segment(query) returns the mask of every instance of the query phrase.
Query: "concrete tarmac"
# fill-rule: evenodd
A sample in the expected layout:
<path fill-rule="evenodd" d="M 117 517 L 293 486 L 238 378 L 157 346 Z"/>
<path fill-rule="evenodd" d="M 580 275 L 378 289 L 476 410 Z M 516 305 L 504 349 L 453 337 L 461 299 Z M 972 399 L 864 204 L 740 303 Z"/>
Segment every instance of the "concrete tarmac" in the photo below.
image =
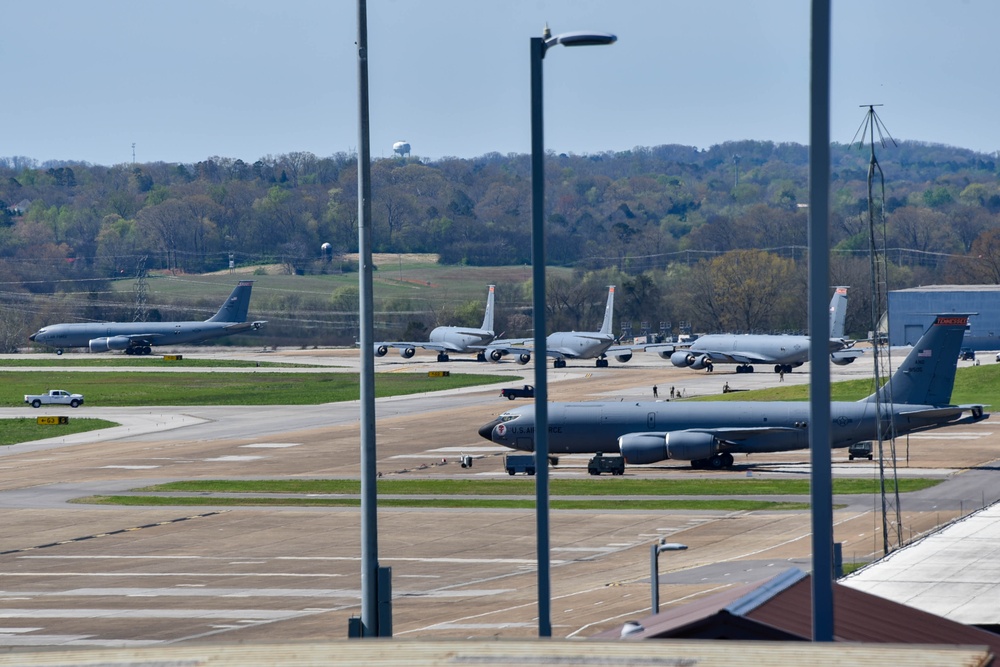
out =
<path fill-rule="evenodd" d="M 354 508 L 213 506 L 207 494 L 203 505 L 162 507 L 98 506 L 71 502 L 88 495 L 117 493 L 170 480 L 353 477 L 359 476 L 358 403 L 313 406 L 109 408 L 88 404 L 69 414 L 122 422 L 122 427 L 0 448 L 0 645 L 13 650 L 57 646 L 137 646 L 172 642 L 324 640 L 346 637 L 349 618 L 360 611 L 360 511 Z M 661 607 L 739 583 L 763 579 L 791 566 L 810 569 L 810 516 L 809 511 L 552 511 L 552 634 L 583 638 L 650 611 L 649 546 L 661 537 L 689 545 L 689 550 L 660 555 Z M 530 637 L 537 635 L 535 518 L 533 510 L 479 509 L 385 509 L 379 511 L 379 561 L 392 569 L 394 635 L 419 638 Z M 499 387 L 532 383 L 533 367 L 457 360 L 439 365 L 431 353 L 404 360 L 392 354 L 375 362 L 379 372 L 488 372 L 511 377 L 500 385 L 377 401 L 378 471 L 385 477 L 505 478 L 501 449 L 478 437 L 475 429 L 505 410 L 525 402 L 500 400 Z M 944 484 L 900 498 L 902 525 L 892 529 L 908 541 L 1000 498 L 997 467 L 998 440 L 990 421 L 927 432 L 896 443 L 899 475 L 941 478 Z M 549 372 L 551 400 L 651 400 L 654 383 L 664 399 L 672 387 L 687 396 L 720 392 L 725 381 L 735 390 L 778 385 L 774 373 L 737 374 L 719 365 L 713 374 L 677 369 L 654 355 L 636 355 L 631 362 L 600 369 L 586 360 Z M 693 477 L 806 479 L 809 473 L 808 451 L 740 457 L 731 471 L 693 471 L 683 461 L 627 468 L 626 476 L 670 480 Z M 847 561 L 868 561 L 882 551 L 881 497 L 836 498 L 835 533 Z M 357 373 L 357 350 L 304 350 L 273 352 L 184 350 L 184 355 L 294 361 Z M 845 450 L 834 451 L 834 475 L 878 478 L 876 463 L 848 460 Z M 551 475 L 607 481 L 586 475 L 586 457 L 563 457 Z M 862 362 L 834 369 L 834 380 L 870 376 L 871 366 Z M 60 410 L 0 408 L 0 417 L 32 417 Z M 786 373 L 784 383 L 808 383 L 808 372 Z M 459 466 L 462 453 L 475 457 L 471 470 Z"/>

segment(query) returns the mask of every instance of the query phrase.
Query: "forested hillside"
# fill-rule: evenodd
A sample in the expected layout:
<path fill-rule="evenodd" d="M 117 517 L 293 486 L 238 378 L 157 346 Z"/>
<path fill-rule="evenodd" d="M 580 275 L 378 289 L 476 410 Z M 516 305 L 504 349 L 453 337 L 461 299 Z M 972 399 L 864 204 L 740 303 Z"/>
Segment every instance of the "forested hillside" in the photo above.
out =
<path fill-rule="evenodd" d="M 791 144 L 734 141 L 705 150 L 673 145 L 594 155 L 549 155 L 545 174 L 549 265 L 573 270 L 574 275 L 550 281 L 551 326 L 590 327 L 593 307 L 603 307 L 604 284 L 620 284 L 617 312 L 624 322 L 688 324 L 695 330 L 784 331 L 804 328 L 807 147 Z M 38 163 L 28 158 L 0 158 L 0 267 L 4 310 L 0 348 L 22 340 L 23 331 L 53 320 L 115 317 L 94 298 L 84 314 L 76 297 L 55 308 L 51 296 L 69 292 L 108 293 L 112 281 L 134 277 L 142 257 L 147 271 L 192 274 L 226 269 L 231 257 L 237 265 L 279 264 L 288 275 L 335 273 L 352 268 L 340 257 L 357 250 L 356 156 L 292 153 L 248 163 L 216 156 L 193 165 L 156 163 L 103 166 L 75 163 Z M 374 251 L 392 253 L 437 253 L 442 265 L 522 266 L 530 262 L 530 172 L 528 156 L 491 154 L 473 159 L 387 158 L 372 163 Z M 885 178 L 885 243 L 891 264 L 890 288 L 941 282 L 1000 283 L 1000 186 L 994 156 L 938 145 L 904 142 L 876 149 Z M 832 218 L 833 282 L 852 286 L 850 330 L 867 330 L 869 147 L 833 146 Z M 476 308 L 461 304 L 433 311 L 397 300 L 391 307 L 409 314 L 386 320 L 385 337 L 416 331 L 462 312 L 474 324 Z M 290 337 L 304 344 L 341 342 L 354 336 L 350 323 Z M 512 284 L 511 322 L 498 322 L 512 336 L 528 325 L 521 285 Z M 308 298 L 309 311 L 344 306 L 344 292 Z M 331 243 L 336 260 L 322 262 L 320 245 Z M 47 297 L 47 308 L 31 307 L 38 297 Z M 128 292 L 117 305 L 128 306 Z"/>

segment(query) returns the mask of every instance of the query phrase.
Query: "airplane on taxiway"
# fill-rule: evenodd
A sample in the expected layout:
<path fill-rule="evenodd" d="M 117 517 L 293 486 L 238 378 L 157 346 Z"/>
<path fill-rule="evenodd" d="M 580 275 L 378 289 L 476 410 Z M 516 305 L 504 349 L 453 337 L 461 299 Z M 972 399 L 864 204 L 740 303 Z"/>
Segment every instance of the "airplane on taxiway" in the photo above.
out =
<path fill-rule="evenodd" d="M 93 323 L 62 323 L 43 327 L 29 337 L 32 342 L 56 348 L 56 354 L 62 354 L 65 348 L 89 347 L 92 352 L 103 352 L 120 349 L 129 355 L 149 355 L 153 346 L 187 344 L 249 331 L 258 331 L 266 321 L 246 322 L 253 281 L 239 282 L 217 313 L 206 321 L 167 322 L 115 322 Z"/>
<path fill-rule="evenodd" d="M 448 362 L 450 353 L 476 353 L 478 361 L 485 361 L 487 345 L 496 337 L 494 330 L 494 285 L 489 285 L 488 295 L 484 319 L 480 328 L 452 326 L 439 326 L 430 331 L 429 342 L 378 342 L 374 344 L 375 356 L 382 357 L 387 353 L 389 348 L 397 348 L 401 357 L 408 359 L 414 356 L 417 347 L 438 352 L 437 361 Z"/>
<path fill-rule="evenodd" d="M 608 367 L 607 355 L 611 354 L 620 362 L 624 363 L 630 360 L 635 350 L 648 347 L 643 345 L 635 346 L 617 345 L 615 337 L 612 332 L 612 325 L 615 287 L 611 285 L 609 290 L 603 322 L 600 330 L 596 332 L 554 332 L 546 337 L 546 355 L 553 358 L 553 368 L 563 368 L 566 364 L 566 359 L 596 359 L 596 367 Z M 524 364 L 528 363 L 534 350 L 528 345 L 534 339 L 510 339 L 493 341 L 487 353 L 491 361 L 500 361 L 505 354 L 516 355 L 519 363 Z"/>
<path fill-rule="evenodd" d="M 809 448 L 809 402 L 694 402 L 604 402 L 550 403 L 548 409 L 550 455 L 577 453 L 621 453 L 627 464 L 649 464 L 671 459 L 690 461 L 693 468 L 729 468 L 734 462 L 733 455 L 798 450 Z M 888 381 L 876 393 L 857 402 L 832 402 L 831 407 L 831 442 L 836 449 L 860 442 L 878 439 L 877 406 L 882 405 L 883 438 L 987 419 L 983 405 L 954 405 L 950 404 L 959 352 L 970 315 L 963 314 L 939 315 Z M 534 451 L 534 406 L 526 406 L 507 411 L 478 430 L 481 437 L 512 449 Z"/>
<path fill-rule="evenodd" d="M 737 364 L 736 373 L 754 372 L 753 363 L 773 365 L 775 373 L 788 372 L 809 360 L 810 337 L 802 335 L 732 334 L 708 334 L 698 338 L 689 345 L 681 346 L 657 345 L 650 348 L 677 367 L 699 370 L 710 369 L 716 364 Z M 844 338 L 847 298 L 847 287 L 836 287 L 830 306 L 830 341 L 829 348 L 832 363 L 839 365 L 849 364 L 863 354 L 862 350 L 849 349 L 855 342 Z"/>

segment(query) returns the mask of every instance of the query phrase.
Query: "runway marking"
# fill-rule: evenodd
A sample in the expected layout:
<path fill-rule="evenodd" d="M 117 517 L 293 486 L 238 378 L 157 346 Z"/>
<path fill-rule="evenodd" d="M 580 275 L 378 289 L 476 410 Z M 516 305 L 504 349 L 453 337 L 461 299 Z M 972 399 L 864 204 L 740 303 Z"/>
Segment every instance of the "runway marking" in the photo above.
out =
<path fill-rule="evenodd" d="M 17 618 L 55 619 L 70 618 L 103 618 L 114 619 L 118 618 L 129 619 L 137 618 L 156 619 L 162 618 L 177 619 L 202 618 L 227 619 L 280 620 L 310 615 L 311 613 L 297 610 L 229 609 L 142 609 L 97 608 L 82 609 L 14 609 L 0 610 L 0 618 L 10 619 Z"/>
<path fill-rule="evenodd" d="M 156 465 L 107 465 L 105 466 L 101 466 L 100 469 L 113 469 L 134 470 L 138 470 L 155 469 L 162 466 Z"/>
<path fill-rule="evenodd" d="M 131 559 L 142 560 L 202 560 L 231 562 L 231 557 L 195 556 L 168 556 L 146 555 L 125 556 L 109 555 L 68 555 L 64 556 L 27 555 L 18 557 L 22 559 L 73 560 L 127 560 Z M 387 557 L 379 560 L 398 562 L 435 563 L 460 564 L 535 564 L 537 559 L 504 558 L 412 557 Z M 278 556 L 266 561 L 360 562 L 361 556 Z M 258 576 L 343 576 L 341 575 L 313 575 L 296 573 L 280 574 L 263 573 Z M 190 576 L 190 573 L 179 573 L 171 575 L 152 573 L 136 573 L 128 576 Z M 112 573 L 62 573 L 64 574 L 94 576 L 117 576 Z M 254 573 L 219 573 L 218 576 L 246 576 Z M 35 573 L 39 576 L 46 576 L 51 573 Z M 568 561 L 555 560 L 554 563 L 563 563 Z M 13 574 L 5 572 L 4 575 Z M 15 573 L 20 575 L 25 573 Z"/>
<path fill-rule="evenodd" d="M 491 624 L 487 623 L 480 624 L 466 623 L 445 623 L 429 626 L 425 629 L 432 630 L 486 630 L 516 628 L 532 628 L 537 626 L 533 623 L 513 622 L 515 623 L 495 623 Z"/>
<path fill-rule="evenodd" d="M 299 446 L 302 444 L 300 443 L 254 443 L 240 446 L 243 448 L 287 448 Z"/>
<path fill-rule="evenodd" d="M 501 446 L 477 446 L 455 447 L 444 447 L 425 450 L 429 453 L 487 453 L 511 451 L 509 448 Z"/>
<path fill-rule="evenodd" d="M 229 455 L 213 458 L 203 459 L 204 462 L 247 462 L 265 458 L 264 456 L 240 455 Z"/>
<path fill-rule="evenodd" d="M 229 512 L 228 510 L 208 512 L 196 515 L 163 521 L 86 536 L 18 549 L 0 551 L 0 556 L 19 553 L 25 553 L 33 550 L 46 548 L 85 541 L 92 539 L 125 533 L 155 527 L 167 525 L 179 522 L 218 515 Z"/>
<path fill-rule="evenodd" d="M 181 577 L 187 577 L 210 576 L 222 578 L 231 577 L 235 578 L 242 577 L 305 578 L 336 578 L 350 575 L 335 573 L 278 573 L 256 572 L 213 573 L 191 572 L 167 572 L 163 573 L 148 572 L 144 573 L 128 573 L 128 578 Z M 40 578 L 55 577 L 90 577 L 94 578 L 107 577 L 122 577 L 122 573 L 114 572 L 24 572 L 4 573 L 4 577 L 36 577 Z"/>

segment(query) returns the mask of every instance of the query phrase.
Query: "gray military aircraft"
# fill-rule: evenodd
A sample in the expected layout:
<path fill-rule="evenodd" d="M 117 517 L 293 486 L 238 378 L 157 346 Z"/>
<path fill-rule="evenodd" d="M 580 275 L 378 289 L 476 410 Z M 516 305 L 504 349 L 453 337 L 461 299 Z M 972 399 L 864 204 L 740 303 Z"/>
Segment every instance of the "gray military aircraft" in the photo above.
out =
<path fill-rule="evenodd" d="M 691 461 L 692 468 L 727 468 L 733 465 L 735 453 L 762 453 L 806 449 L 809 445 L 809 402 L 684 402 L 607 402 L 551 403 L 548 408 L 550 454 L 620 452 L 628 464 L 647 464 L 672 459 Z M 897 436 L 953 424 L 976 422 L 988 418 L 983 405 L 950 405 L 958 357 L 969 315 L 939 315 L 888 381 L 877 393 L 857 402 L 832 402 L 831 407 L 831 436 L 833 447 L 846 447 L 861 441 L 877 439 L 876 396 L 883 407 L 883 424 L 888 435 L 889 418 Z M 507 411 L 478 430 L 481 437 L 515 450 L 534 450 L 534 407 L 527 406 Z"/>
<path fill-rule="evenodd" d="M 57 348 L 56 353 L 62 355 L 64 348 L 88 347 L 93 352 L 103 352 L 120 349 L 129 355 L 149 355 L 152 346 L 189 344 L 242 332 L 257 331 L 264 325 L 265 321 L 246 322 L 253 281 L 240 281 L 216 314 L 208 320 L 180 322 L 117 322 L 95 323 L 65 323 L 45 326 L 29 337 L 29 341 Z"/>
<path fill-rule="evenodd" d="M 624 363 L 630 360 L 635 350 L 647 348 L 644 346 L 615 345 L 616 339 L 612 332 L 612 327 L 615 287 L 611 285 L 609 291 L 602 326 L 598 332 L 555 332 L 547 336 L 546 341 L 547 356 L 553 358 L 553 368 L 563 368 L 566 364 L 566 359 L 596 359 L 596 367 L 608 367 L 607 355 L 611 354 L 620 362 Z M 528 363 L 534 350 L 529 344 L 534 339 L 509 339 L 494 341 L 487 352 L 491 361 L 499 361 L 507 354 L 516 355 L 519 363 L 524 364 Z"/>
<path fill-rule="evenodd" d="M 664 359 L 669 359 L 676 367 L 696 369 L 711 369 L 716 364 L 737 364 L 736 373 L 754 372 L 753 363 L 774 364 L 774 373 L 787 372 L 809 360 L 810 336 L 797 335 L 733 334 L 709 334 L 698 338 L 688 347 L 658 345 L 652 348 Z M 855 343 L 844 338 L 847 297 L 847 287 L 837 287 L 830 304 L 830 343 L 831 361 L 838 365 L 847 365 L 863 354 L 861 350 L 848 349 Z"/>
<path fill-rule="evenodd" d="M 389 348 L 397 348 L 401 357 L 408 359 L 413 357 L 417 347 L 438 352 L 437 361 L 446 362 L 450 360 L 449 353 L 476 353 L 478 361 L 485 361 L 487 345 L 495 339 L 494 326 L 494 285 L 489 285 L 488 296 L 484 318 L 481 328 L 477 329 L 470 327 L 442 326 L 434 328 L 429 335 L 429 342 L 378 342 L 374 344 L 375 356 L 382 357 L 387 353 Z"/>

